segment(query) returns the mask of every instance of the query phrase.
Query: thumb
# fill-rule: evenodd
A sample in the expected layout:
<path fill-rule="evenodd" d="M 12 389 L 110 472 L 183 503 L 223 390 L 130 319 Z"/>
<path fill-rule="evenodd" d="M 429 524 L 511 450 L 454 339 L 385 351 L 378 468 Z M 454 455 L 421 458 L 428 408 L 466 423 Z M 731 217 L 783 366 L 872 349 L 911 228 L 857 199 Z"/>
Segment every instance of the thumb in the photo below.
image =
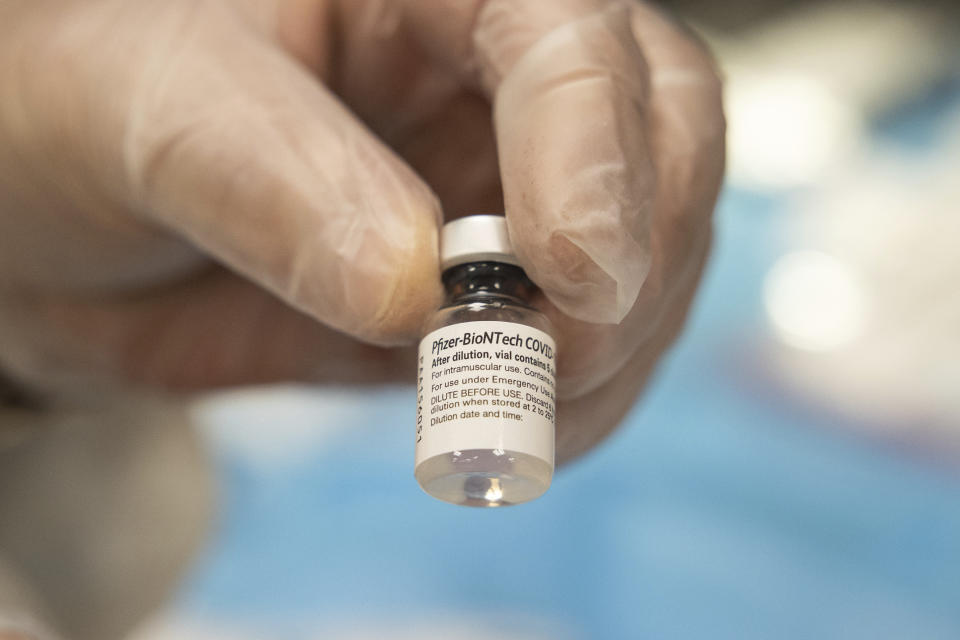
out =
<path fill-rule="evenodd" d="M 401 159 L 368 131 L 327 89 L 295 62 L 237 20 L 206 20 L 174 45 L 152 54 L 134 84 L 124 138 L 125 170 L 133 205 L 234 269 L 325 324 L 360 339 L 382 345 L 400 344 L 414 338 L 423 318 L 439 301 L 437 229 L 441 219 L 439 203 L 430 190 Z"/>

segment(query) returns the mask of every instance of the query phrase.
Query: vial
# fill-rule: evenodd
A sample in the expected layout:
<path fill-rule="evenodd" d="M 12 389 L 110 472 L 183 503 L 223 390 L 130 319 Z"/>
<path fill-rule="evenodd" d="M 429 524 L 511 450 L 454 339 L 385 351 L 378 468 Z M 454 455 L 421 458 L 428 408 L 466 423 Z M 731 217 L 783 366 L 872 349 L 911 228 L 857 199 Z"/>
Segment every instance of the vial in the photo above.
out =
<path fill-rule="evenodd" d="M 415 475 L 420 486 L 429 494 L 444 501 L 469 506 L 495 507 L 526 502 L 543 494 L 550 485 L 554 468 L 556 348 L 548 319 L 530 304 L 537 289 L 517 262 L 509 240 L 505 219 L 497 215 L 474 215 L 446 223 L 441 232 L 441 267 L 446 296 L 443 306 L 426 322 L 418 352 L 416 447 Z"/>

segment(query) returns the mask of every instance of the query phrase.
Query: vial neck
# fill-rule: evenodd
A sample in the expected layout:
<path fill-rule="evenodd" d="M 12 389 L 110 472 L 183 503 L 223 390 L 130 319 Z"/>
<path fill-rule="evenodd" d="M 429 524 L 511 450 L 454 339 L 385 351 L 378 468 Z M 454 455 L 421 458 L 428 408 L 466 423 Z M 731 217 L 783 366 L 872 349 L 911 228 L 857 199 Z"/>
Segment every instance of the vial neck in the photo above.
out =
<path fill-rule="evenodd" d="M 509 264 L 497 262 L 474 262 L 455 266 L 448 269 L 443 273 L 443 282 L 446 288 L 448 304 L 457 304 L 477 301 L 501 301 L 528 306 L 536 287 L 528 278 L 522 268 Z"/>

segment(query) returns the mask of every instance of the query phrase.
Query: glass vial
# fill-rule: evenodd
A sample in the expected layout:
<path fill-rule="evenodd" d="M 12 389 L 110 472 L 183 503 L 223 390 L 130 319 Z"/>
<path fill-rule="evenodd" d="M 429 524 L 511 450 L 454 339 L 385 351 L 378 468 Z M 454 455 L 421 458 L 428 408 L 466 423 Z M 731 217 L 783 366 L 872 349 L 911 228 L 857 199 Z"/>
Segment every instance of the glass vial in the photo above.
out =
<path fill-rule="evenodd" d="M 441 234 L 441 259 L 446 302 L 426 323 L 418 352 L 416 448 L 415 476 L 426 493 L 448 502 L 471 506 L 494 507 L 527 502 L 545 493 L 551 482 L 554 465 L 554 436 L 556 350 L 549 320 L 530 304 L 536 289 L 517 262 L 508 238 L 505 218 L 494 215 L 476 215 L 446 223 Z"/>

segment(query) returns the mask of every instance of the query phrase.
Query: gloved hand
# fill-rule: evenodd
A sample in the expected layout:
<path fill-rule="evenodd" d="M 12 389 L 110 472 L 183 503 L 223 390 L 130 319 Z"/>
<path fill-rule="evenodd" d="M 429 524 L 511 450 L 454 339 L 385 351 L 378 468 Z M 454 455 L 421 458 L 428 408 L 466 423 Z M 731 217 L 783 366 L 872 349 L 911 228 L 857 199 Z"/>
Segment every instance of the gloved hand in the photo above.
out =
<path fill-rule="evenodd" d="M 409 345 L 441 297 L 436 239 L 442 216 L 505 211 L 519 258 L 546 295 L 545 305 L 559 332 L 558 458 L 569 458 L 601 440 L 632 405 L 655 363 L 681 327 L 710 243 L 710 216 L 722 176 L 724 131 L 718 75 L 708 54 L 681 28 L 648 6 L 616 0 L 170 0 L 160 3 L 132 0 L 13 0 L 0 6 L 0 366 L 24 385 L 59 397 L 88 394 L 117 382 L 183 388 L 292 379 L 347 382 L 413 379 Z"/>

